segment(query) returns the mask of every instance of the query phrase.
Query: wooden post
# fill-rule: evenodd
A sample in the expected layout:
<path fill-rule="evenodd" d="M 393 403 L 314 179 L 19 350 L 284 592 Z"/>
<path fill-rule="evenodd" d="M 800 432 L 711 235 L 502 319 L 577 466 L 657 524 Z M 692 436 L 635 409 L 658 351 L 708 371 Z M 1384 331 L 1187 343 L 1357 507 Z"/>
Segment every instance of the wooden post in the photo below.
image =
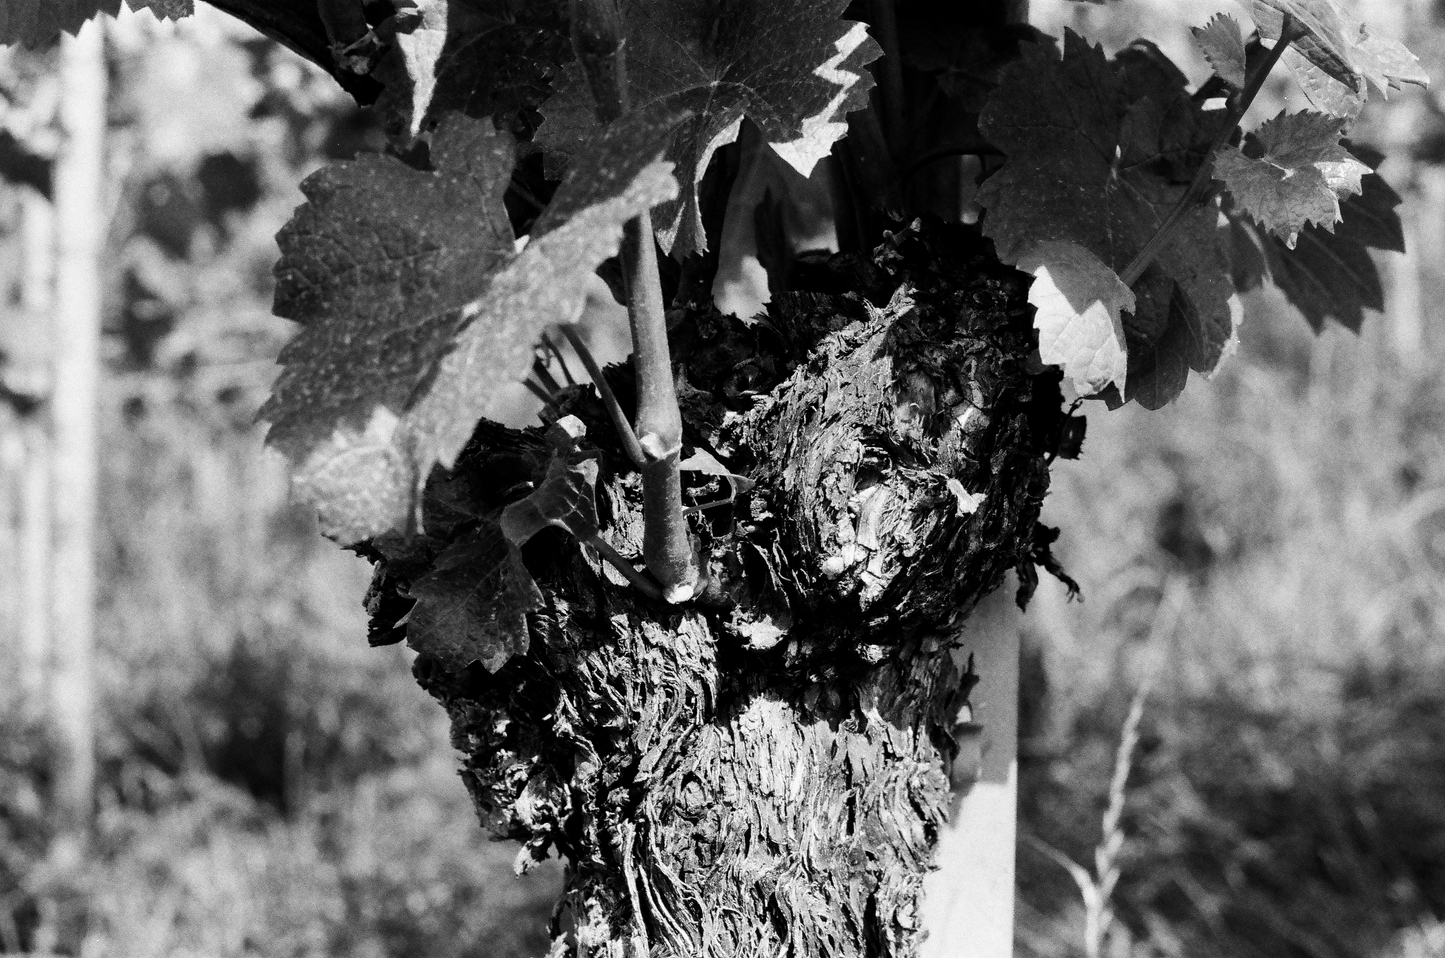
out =
<path fill-rule="evenodd" d="M 57 251 L 54 309 L 53 480 L 53 537 L 51 595 L 50 723 L 56 737 L 55 794 L 57 812 L 71 827 L 83 827 L 91 818 L 94 780 L 93 727 L 94 530 L 96 506 L 97 412 L 102 283 L 100 269 L 106 222 L 103 194 L 107 83 L 102 22 L 97 20 L 61 42 L 59 75 L 62 88 L 59 119 L 63 140 L 56 163 L 54 180 Z"/>

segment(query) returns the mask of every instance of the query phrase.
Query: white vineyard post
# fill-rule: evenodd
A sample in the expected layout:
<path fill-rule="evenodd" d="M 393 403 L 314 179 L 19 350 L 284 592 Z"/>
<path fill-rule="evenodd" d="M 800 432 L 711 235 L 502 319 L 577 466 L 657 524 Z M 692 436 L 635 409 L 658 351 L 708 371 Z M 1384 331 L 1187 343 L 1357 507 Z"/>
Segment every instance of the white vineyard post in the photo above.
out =
<path fill-rule="evenodd" d="M 97 19 L 60 44 L 61 97 L 59 115 L 63 143 L 56 164 L 54 182 L 57 252 L 54 308 L 53 489 L 53 540 L 51 593 L 52 657 L 49 671 L 51 726 L 59 742 L 55 765 L 57 813 L 72 827 L 83 827 L 91 817 L 94 784 L 93 651 L 94 636 L 97 407 L 100 368 L 101 262 L 106 220 L 103 192 L 107 88 L 103 23 Z"/>
<path fill-rule="evenodd" d="M 970 694 L 972 727 L 960 734 L 960 752 L 955 769 L 955 797 L 951 819 L 941 832 L 936 857 L 938 869 L 925 879 L 921 921 L 928 934 L 921 958 L 1013 958 L 1020 629 L 1010 590 L 1002 588 L 984 600 L 969 619 L 957 654 L 963 663 L 971 657 L 979 681 Z"/>
<path fill-rule="evenodd" d="M 22 256 L 20 303 L 26 345 L 21 387 L 42 406 L 17 422 L 21 452 L 16 485 L 16 547 L 12 567 L 15 572 L 18 686 L 23 708 L 32 718 L 43 714 L 50 643 L 50 565 L 52 542 L 52 479 L 48 405 L 52 392 L 52 367 L 51 320 L 55 233 L 51 202 L 34 190 L 24 189 L 20 200 Z"/>

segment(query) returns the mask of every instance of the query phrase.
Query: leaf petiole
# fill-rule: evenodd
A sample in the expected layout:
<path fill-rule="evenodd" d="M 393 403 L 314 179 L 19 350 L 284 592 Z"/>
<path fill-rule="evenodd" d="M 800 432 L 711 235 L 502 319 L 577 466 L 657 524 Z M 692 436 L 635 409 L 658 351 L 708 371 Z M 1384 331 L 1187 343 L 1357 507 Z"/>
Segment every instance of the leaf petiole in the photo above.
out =
<path fill-rule="evenodd" d="M 1211 190 L 1214 154 L 1228 143 L 1271 72 L 1290 44 L 1304 35 L 1305 31 L 1296 24 L 1292 15 L 1286 12 L 1283 17 L 1279 39 L 1249 75 L 1245 88 L 1229 100 L 1229 123 L 1225 124 L 1211 145 L 1205 161 L 1198 171 L 1188 190 L 1120 275 L 1121 282 L 1131 287 L 1139 280 L 1169 240 L 1174 229 L 1190 209 L 1207 199 Z"/>
<path fill-rule="evenodd" d="M 583 540 L 583 544 L 594 549 L 600 557 L 617 569 L 632 585 L 653 601 L 664 601 L 663 591 L 653 579 L 638 570 L 609 543 L 602 539 L 599 534 Z"/>
<path fill-rule="evenodd" d="M 594 385 L 628 457 L 639 470 L 646 464 L 646 457 L 634 431 L 599 365 L 574 325 L 569 324 L 559 327 L 577 354 Z"/>
<path fill-rule="evenodd" d="M 557 361 L 568 387 L 573 387 L 577 384 L 566 362 L 565 358 L 556 344 L 548 334 L 544 333 L 542 337 L 542 341 L 550 356 Z"/>
<path fill-rule="evenodd" d="M 543 357 L 539 355 L 534 358 L 531 374 L 540 386 L 554 396 L 561 392 L 562 387 L 552 375 Z"/>
<path fill-rule="evenodd" d="M 524 382 L 525 387 L 537 398 L 545 405 L 549 405 L 554 401 L 555 396 L 549 392 L 538 383 L 529 377 Z"/>

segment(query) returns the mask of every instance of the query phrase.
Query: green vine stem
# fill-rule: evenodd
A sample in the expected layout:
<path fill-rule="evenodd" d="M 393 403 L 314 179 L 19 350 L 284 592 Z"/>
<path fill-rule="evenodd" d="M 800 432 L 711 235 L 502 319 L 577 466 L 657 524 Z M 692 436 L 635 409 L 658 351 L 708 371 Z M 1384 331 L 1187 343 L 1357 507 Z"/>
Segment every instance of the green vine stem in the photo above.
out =
<path fill-rule="evenodd" d="M 665 597 L 661 588 L 646 575 L 640 572 L 609 543 L 597 534 L 583 541 L 584 545 L 591 547 L 606 561 L 619 571 L 633 586 L 653 601 L 663 601 Z"/>
<path fill-rule="evenodd" d="M 644 504 L 643 555 L 649 570 L 664 586 L 664 597 L 670 602 L 686 602 L 696 591 L 698 575 L 683 508 L 680 472 L 682 421 L 674 384 L 651 216 L 646 213 L 625 223 L 622 254 L 638 386 L 635 431 L 646 461 L 642 468 Z"/>
<path fill-rule="evenodd" d="M 1120 275 L 1121 282 L 1131 287 L 1139 280 L 1171 237 L 1173 231 L 1186 213 L 1210 195 L 1214 154 L 1230 140 L 1243 117 L 1257 96 L 1267 78 L 1289 45 L 1304 34 L 1289 13 L 1284 13 L 1280 37 L 1264 58 L 1250 73 L 1244 89 L 1229 100 L 1229 123 L 1225 124 L 1211 145 L 1207 159 L 1197 173 L 1187 192 L 1170 212 L 1164 221 Z"/>
<path fill-rule="evenodd" d="M 624 448 L 625 453 L 640 471 L 648 460 L 619 402 L 607 381 L 603 372 L 575 325 L 564 325 L 560 329 L 577 354 L 593 383 Z"/>
<path fill-rule="evenodd" d="M 557 345 L 551 337 L 544 333 L 542 338 L 543 344 L 551 358 L 556 360 L 566 382 L 569 387 L 576 386 L 577 384 L 566 362 L 565 358 Z"/>
<path fill-rule="evenodd" d="M 638 387 L 636 418 L 632 431 L 642 454 L 644 517 L 643 555 L 649 572 L 661 583 L 664 600 L 677 604 L 691 599 L 697 589 L 699 576 L 683 508 L 680 471 L 682 421 L 674 384 L 653 227 L 648 213 L 625 223 L 621 254 Z M 583 69 L 601 122 L 610 123 L 626 113 L 629 107 L 622 22 L 614 0 L 571 0 L 572 44 Z"/>

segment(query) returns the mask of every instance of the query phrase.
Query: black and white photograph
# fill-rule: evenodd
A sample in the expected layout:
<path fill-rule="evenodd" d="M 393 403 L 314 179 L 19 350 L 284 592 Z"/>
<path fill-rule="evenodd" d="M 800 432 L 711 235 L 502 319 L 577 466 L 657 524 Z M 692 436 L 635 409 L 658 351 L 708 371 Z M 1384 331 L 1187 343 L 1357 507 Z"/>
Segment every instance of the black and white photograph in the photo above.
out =
<path fill-rule="evenodd" d="M 1445 958 L 1445 0 L 0 0 L 0 958 Z"/>

